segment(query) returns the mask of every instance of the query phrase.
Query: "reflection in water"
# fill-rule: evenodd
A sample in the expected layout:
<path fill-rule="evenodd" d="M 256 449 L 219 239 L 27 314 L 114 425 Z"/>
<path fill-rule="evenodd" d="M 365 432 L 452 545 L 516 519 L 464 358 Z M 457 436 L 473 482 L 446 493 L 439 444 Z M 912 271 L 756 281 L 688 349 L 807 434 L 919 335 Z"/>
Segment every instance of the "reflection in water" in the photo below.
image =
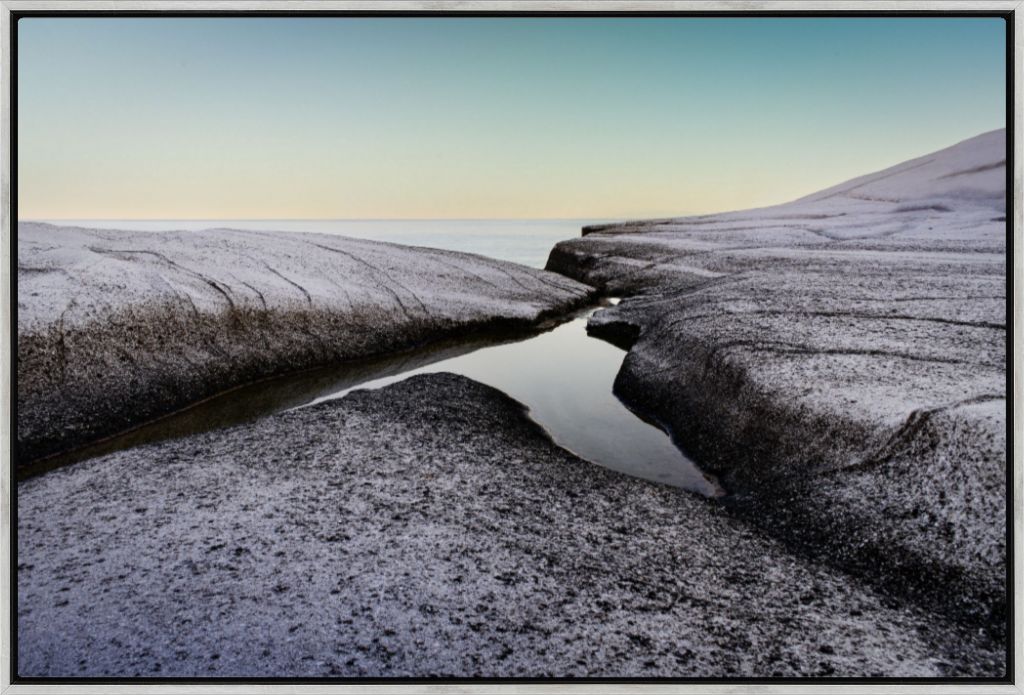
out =
<path fill-rule="evenodd" d="M 718 486 L 681 453 L 662 430 L 640 419 L 625 407 L 612 392 L 612 385 L 623 358 L 623 350 L 586 334 L 586 321 L 592 310 L 551 330 L 526 340 L 486 347 L 379 377 L 371 381 L 344 386 L 331 393 L 319 396 L 310 404 L 341 397 L 355 388 L 376 389 L 418 374 L 452 371 L 497 388 L 528 407 L 532 418 L 544 427 L 558 444 L 585 459 L 627 474 L 692 490 L 707 496 L 720 494 Z"/>
<path fill-rule="evenodd" d="M 241 386 L 221 393 L 174 413 L 78 449 L 18 465 L 17 475 L 20 480 L 76 462 L 141 445 L 237 425 L 307 404 L 314 399 L 389 375 L 396 375 L 432 362 L 444 360 L 488 346 L 524 339 L 533 334 L 520 331 L 469 336 L 435 342 L 417 349 L 293 373 Z"/>
<path fill-rule="evenodd" d="M 589 461 L 632 475 L 692 490 L 708 496 L 719 494 L 719 487 L 678 450 L 664 432 L 633 415 L 612 393 L 612 386 L 624 354 L 620 349 L 586 334 L 586 319 L 593 310 L 540 334 L 466 337 L 387 357 L 355 361 L 255 383 L 222 394 L 134 430 L 69 453 L 37 461 L 17 471 L 20 479 L 77 461 L 152 442 L 235 425 L 270 414 L 344 396 L 355 388 L 376 389 L 416 374 L 445 371 L 461 374 L 499 389 L 527 406 L 533 419 L 543 426 L 557 443 Z"/>

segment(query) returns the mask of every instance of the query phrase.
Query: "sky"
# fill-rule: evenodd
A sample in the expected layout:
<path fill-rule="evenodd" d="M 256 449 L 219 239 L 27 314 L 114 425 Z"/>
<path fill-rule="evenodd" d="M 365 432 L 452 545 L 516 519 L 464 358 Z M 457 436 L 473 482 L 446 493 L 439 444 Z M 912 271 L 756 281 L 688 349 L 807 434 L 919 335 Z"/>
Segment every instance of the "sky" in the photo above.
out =
<path fill-rule="evenodd" d="M 613 218 L 697 214 L 781 203 L 1005 125 L 1005 21 L 997 18 L 610 18 L 606 17 L 208 18 L 27 18 L 18 21 L 18 213 L 20 219 L 568 218 Z"/>

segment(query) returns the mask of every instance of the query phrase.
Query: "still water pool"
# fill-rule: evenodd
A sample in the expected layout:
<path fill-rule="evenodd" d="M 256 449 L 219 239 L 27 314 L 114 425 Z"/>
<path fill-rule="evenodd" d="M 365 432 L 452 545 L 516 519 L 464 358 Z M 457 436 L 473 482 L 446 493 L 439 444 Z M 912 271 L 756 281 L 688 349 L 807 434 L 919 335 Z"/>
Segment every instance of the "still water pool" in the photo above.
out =
<path fill-rule="evenodd" d="M 559 445 L 596 464 L 634 476 L 688 489 L 710 497 L 721 493 L 715 481 L 701 472 L 673 443 L 665 432 L 634 415 L 612 392 L 613 383 L 624 356 L 623 350 L 586 333 L 587 317 L 598 308 L 591 308 L 548 330 L 526 334 L 497 336 L 476 335 L 437 343 L 418 349 L 381 358 L 353 361 L 251 384 L 219 395 L 174 414 L 86 448 L 31 464 L 23 473 L 30 475 L 88 458 L 148 443 L 234 425 L 279 412 L 339 398 L 357 388 L 376 389 L 417 374 L 443 371 L 457 373 L 494 387 L 526 405 L 532 418 L 542 426 Z"/>
<path fill-rule="evenodd" d="M 635 476 L 693 490 L 709 496 L 717 493 L 717 485 L 699 470 L 672 442 L 666 433 L 636 416 L 612 393 L 612 386 L 624 356 L 622 349 L 587 334 L 586 323 L 592 309 L 548 331 L 523 340 L 478 349 L 335 390 L 312 399 L 310 404 L 341 397 L 355 388 L 377 389 L 417 374 L 437 372 L 457 373 L 497 388 L 528 407 L 531 417 L 546 429 L 556 443 L 589 461 Z"/>

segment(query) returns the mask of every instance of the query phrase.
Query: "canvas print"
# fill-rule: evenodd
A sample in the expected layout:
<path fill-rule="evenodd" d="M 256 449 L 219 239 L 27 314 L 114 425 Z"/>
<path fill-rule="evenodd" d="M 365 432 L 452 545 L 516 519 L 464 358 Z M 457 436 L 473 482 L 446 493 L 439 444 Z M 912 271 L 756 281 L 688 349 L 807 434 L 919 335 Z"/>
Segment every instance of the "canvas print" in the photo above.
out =
<path fill-rule="evenodd" d="M 539 679 L 1007 678 L 1007 481 L 1007 17 L 993 15 L 839 16 L 301 16 L 87 16 L 17 17 L 13 403 L 15 677 L 22 679 Z"/>

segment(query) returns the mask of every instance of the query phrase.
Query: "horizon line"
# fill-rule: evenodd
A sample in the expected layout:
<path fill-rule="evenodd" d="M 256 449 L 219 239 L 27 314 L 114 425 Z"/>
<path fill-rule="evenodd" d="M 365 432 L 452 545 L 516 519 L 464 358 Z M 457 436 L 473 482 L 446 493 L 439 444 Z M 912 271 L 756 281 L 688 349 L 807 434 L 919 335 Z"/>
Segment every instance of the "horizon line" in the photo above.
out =
<path fill-rule="evenodd" d="M 268 222 L 361 221 L 490 221 L 566 221 L 589 220 L 608 220 L 613 221 L 639 219 L 674 217 L 686 217 L 704 213 L 685 213 L 677 215 L 612 216 L 548 217 L 93 217 L 40 217 L 18 218 L 17 222 L 47 222 L 56 221 L 65 222 L 86 221 L 155 222 L 178 221 L 182 222 L 245 221 Z"/>

